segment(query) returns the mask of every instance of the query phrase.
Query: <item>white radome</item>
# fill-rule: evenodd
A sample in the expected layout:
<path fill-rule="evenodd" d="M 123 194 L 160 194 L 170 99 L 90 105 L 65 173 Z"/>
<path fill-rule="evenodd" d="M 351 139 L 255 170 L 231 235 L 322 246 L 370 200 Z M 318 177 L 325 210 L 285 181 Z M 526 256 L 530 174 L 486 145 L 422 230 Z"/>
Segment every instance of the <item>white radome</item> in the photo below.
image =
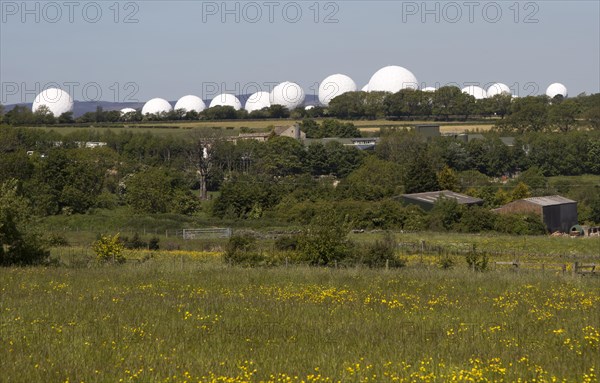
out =
<path fill-rule="evenodd" d="M 487 92 L 482 88 L 478 86 L 471 85 L 466 87 L 462 89 L 462 92 L 472 96 L 476 98 L 475 99 L 479 100 L 487 98 Z"/>
<path fill-rule="evenodd" d="M 37 95 L 32 106 L 32 111 L 35 112 L 44 104 L 54 116 L 58 117 L 64 113 L 73 111 L 74 102 L 72 97 L 66 92 L 60 89 L 54 88 L 49 88 Z"/>
<path fill-rule="evenodd" d="M 313 105 L 309 105 L 305 107 L 305 110 L 308 111 L 313 109 L 316 107 Z"/>
<path fill-rule="evenodd" d="M 489 98 L 494 97 L 494 96 L 503 94 L 506 95 L 512 95 L 512 93 L 510 89 L 506 84 L 500 83 L 495 83 L 490 86 L 487 90 L 487 97 Z"/>
<path fill-rule="evenodd" d="M 222 94 L 218 95 L 211 101 L 210 106 L 211 108 L 217 106 L 229 106 L 233 107 L 236 111 L 241 109 L 242 105 L 238 98 L 236 96 L 229 94 Z"/>
<path fill-rule="evenodd" d="M 557 96 L 557 95 L 561 95 L 564 99 L 568 96 L 568 92 L 566 86 L 560 83 L 553 83 L 548 87 L 546 91 L 546 95 L 551 98 L 553 98 Z"/>
<path fill-rule="evenodd" d="M 160 98 L 154 98 L 145 103 L 142 109 L 142 115 L 150 114 L 154 114 L 167 113 L 172 111 L 172 107 L 170 103 L 164 99 Z"/>
<path fill-rule="evenodd" d="M 341 74 L 335 74 L 328 77 L 322 81 L 319 87 L 318 95 L 320 103 L 325 106 L 329 105 L 330 101 L 336 97 L 349 92 L 354 92 L 357 90 L 357 86 L 355 82 L 348 76 Z"/>
<path fill-rule="evenodd" d="M 369 91 L 382 91 L 396 93 L 404 89 L 412 89 L 416 90 L 419 88 L 417 79 L 414 74 L 405 68 L 398 66 L 387 66 L 376 72 L 371 78 L 369 84 Z"/>
<path fill-rule="evenodd" d="M 256 92 L 249 97 L 245 105 L 245 109 L 248 113 L 270 107 L 271 106 L 270 99 L 270 92 Z"/>
<path fill-rule="evenodd" d="M 367 84 L 360 90 L 363 92 L 369 92 L 369 84 Z"/>
<path fill-rule="evenodd" d="M 125 109 L 121 109 L 120 112 L 123 115 L 130 113 L 134 113 L 137 112 L 135 109 L 131 108 L 123 108 Z"/>
<path fill-rule="evenodd" d="M 192 95 L 188 95 L 179 99 L 175 105 L 174 110 L 183 109 L 186 113 L 193 111 L 200 113 L 207 108 L 203 100 L 199 97 Z"/>
<path fill-rule="evenodd" d="M 305 94 L 303 89 L 297 84 L 292 82 L 287 81 L 275 86 L 270 95 L 270 99 L 271 105 L 280 105 L 285 107 L 289 110 L 292 110 L 302 105 L 305 99 Z"/>
<path fill-rule="evenodd" d="M 424 92 L 435 92 L 438 90 L 434 87 L 425 87 L 425 88 L 421 90 Z"/>

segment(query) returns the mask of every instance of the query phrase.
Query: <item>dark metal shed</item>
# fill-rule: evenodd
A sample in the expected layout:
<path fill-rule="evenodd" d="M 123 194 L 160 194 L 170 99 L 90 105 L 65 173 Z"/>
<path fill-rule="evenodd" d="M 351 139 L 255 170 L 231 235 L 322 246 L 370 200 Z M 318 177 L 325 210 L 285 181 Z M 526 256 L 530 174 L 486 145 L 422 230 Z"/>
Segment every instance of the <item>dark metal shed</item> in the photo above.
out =
<path fill-rule="evenodd" d="M 554 232 L 558 231 L 568 233 L 570 228 L 578 223 L 577 206 L 577 202 L 561 196 L 555 195 L 556 196 L 533 197 L 515 201 L 494 210 L 500 213 L 522 213 L 533 212 L 540 215 L 549 232 Z"/>

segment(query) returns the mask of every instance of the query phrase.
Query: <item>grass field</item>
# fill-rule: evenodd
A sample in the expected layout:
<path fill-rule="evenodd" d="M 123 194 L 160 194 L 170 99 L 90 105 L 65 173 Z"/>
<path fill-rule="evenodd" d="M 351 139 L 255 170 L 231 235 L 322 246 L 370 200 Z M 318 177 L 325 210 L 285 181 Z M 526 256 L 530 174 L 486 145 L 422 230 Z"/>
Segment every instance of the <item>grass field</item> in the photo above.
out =
<path fill-rule="evenodd" d="M 597 382 L 600 365 L 600 279 L 550 273 L 497 271 L 474 273 L 461 266 L 453 270 L 412 266 L 396 271 L 378 271 L 363 269 L 321 269 L 305 267 L 246 269 L 224 266 L 216 253 L 183 256 L 183 252 L 158 255 L 145 263 L 83 268 L 0 268 L 0 366 L 2 381 L 110 382 L 373 382 L 522 381 L 549 382 L 554 381 Z"/>
<path fill-rule="evenodd" d="M 72 126 L 48 127 L 32 127 L 32 129 L 53 130 L 62 134 L 69 134 L 75 132 L 94 130 L 100 132 L 109 130 L 114 132 L 127 131 L 144 133 L 148 132 L 159 135 L 189 135 L 196 131 L 204 131 L 208 130 L 219 131 L 225 135 L 238 135 L 242 126 L 257 132 L 265 131 L 272 126 L 284 126 L 294 124 L 302 121 L 285 119 L 286 120 L 234 120 L 230 121 L 164 122 L 153 122 L 133 124 L 122 127 L 114 127 L 92 126 L 88 127 Z M 361 120 L 352 122 L 361 130 L 366 133 L 379 132 L 380 128 L 411 127 L 417 124 L 432 123 L 425 121 L 414 121 Z M 440 123 L 440 129 L 442 133 L 462 133 L 466 131 L 489 131 L 493 126 L 493 122 L 487 123 L 475 122 L 471 123 L 457 122 L 450 123 Z"/>

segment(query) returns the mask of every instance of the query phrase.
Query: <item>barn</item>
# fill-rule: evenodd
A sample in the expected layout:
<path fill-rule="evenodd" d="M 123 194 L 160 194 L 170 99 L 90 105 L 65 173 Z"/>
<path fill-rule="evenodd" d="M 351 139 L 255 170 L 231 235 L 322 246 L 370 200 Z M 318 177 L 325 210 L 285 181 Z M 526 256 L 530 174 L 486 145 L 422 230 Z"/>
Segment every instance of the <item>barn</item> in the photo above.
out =
<path fill-rule="evenodd" d="M 469 205 L 482 205 L 484 201 L 481 199 L 447 190 L 442 191 L 428 192 L 421 193 L 407 194 L 402 195 L 403 203 L 420 205 L 419 206 L 426 211 L 432 209 L 436 201 L 441 198 L 454 199 L 458 204 Z"/>
<path fill-rule="evenodd" d="M 514 201 L 493 211 L 503 214 L 514 213 L 534 213 L 540 215 L 549 232 L 556 232 L 558 231 L 568 233 L 571 227 L 577 224 L 578 220 L 577 207 L 577 202 L 561 196 L 555 195 L 556 196 L 533 197 Z"/>

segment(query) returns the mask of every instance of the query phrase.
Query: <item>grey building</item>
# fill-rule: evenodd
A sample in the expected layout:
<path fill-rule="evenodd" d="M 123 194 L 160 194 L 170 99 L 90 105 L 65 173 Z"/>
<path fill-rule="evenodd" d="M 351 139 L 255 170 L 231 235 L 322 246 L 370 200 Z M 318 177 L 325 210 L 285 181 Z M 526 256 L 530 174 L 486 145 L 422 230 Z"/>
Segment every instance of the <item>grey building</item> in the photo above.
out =
<path fill-rule="evenodd" d="M 421 193 L 407 194 L 401 195 L 403 202 L 410 204 L 415 204 L 426 210 L 431 210 L 436 202 L 441 198 L 454 199 L 458 204 L 465 205 L 482 205 L 484 201 L 481 199 L 447 190 L 442 191 L 428 192 Z"/>
<path fill-rule="evenodd" d="M 427 124 L 421 124 L 415 126 L 415 132 L 425 137 L 429 140 L 436 137 L 440 137 L 441 136 L 440 127 L 439 125 Z"/>

